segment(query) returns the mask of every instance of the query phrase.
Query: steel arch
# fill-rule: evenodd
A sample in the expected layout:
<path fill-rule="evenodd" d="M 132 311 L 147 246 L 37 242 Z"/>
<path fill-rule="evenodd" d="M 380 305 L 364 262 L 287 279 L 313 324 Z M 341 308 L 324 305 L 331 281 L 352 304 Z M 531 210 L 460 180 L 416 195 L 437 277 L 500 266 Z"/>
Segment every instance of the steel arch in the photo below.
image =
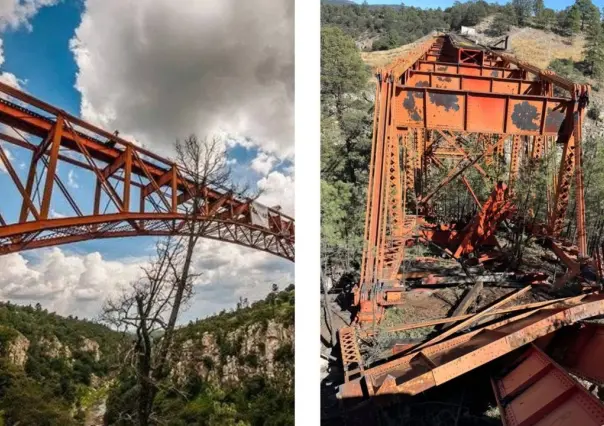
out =
<path fill-rule="evenodd" d="M 266 252 L 293 261 L 295 237 L 294 219 L 280 212 L 278 208 L 269 208 L 217 185 L 209 184 L 198 188 L 175 163 L 119 137 L 117 131 L 112 134 L 5 84 L 0 83 L 0 123 L 3 127 L 0 137 L 0 171 L 8 175 L 9 187 L 0 188 L 7 198 L 13 190 L 21 200 L 15 212 L 11 210 L 10 202 L 0 200 L 0 254 L 93 239 L 136 236 L 185 235 L 187 218 L 194 198 L 200 199 L 197 217 L 202 237 L 237 244 Z M 93 198 L 86 200 L 74 196 L 59 173 L 59 164 L 68 164 L 80 173 L 91 173 L 95 183 Z M 30 161 L 26 176 L 20 176 L 20 168 L 8 146 L 25 154 Z M 73 212 L 65 216 L 53 215 L 53 202 L 62 197 Z"/>

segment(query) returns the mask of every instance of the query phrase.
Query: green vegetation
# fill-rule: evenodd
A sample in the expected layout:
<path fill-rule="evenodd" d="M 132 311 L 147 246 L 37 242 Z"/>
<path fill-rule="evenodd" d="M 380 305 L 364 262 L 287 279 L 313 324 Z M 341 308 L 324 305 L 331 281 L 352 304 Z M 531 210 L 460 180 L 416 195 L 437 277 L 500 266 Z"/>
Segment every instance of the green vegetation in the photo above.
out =
<path fill-rule="evenodd" d="M 322 255 L 324 272 L 333 277 L 342 276 L 342 272 L 354 274 L 358 270 L 361 257 L 368 172 L 371 146 L 374 84 L 361 64 L 361 55 L 356 43 L 374 39 L 373 50 L 392 48 L 414 41 L 433 30 L 442 29 L 457 29 L 461 26 L 474 25 L 486 16 L 493 16 L 490 33 L 503 36 L 512 26 L 530 26 L 556 32 L 570 38 L 579 33 L 585 36 L 585 61 L 578 62 L 568 59 L 557 59 L 551 62 L 550 69 L 579 83 L 591 83 L 594 93 L 600 91 L 599 81 L 603 81 L 604 59 L 604 33 L 600 11 L 590 0 L 578 0 L 567 9 L 556 12 L 540 0 L 514 0 L 504 5 L 489 4 L 481 1 L 455 3 L 451 8 L 427 10 L 403 6 L 340 5 L 322 4 L 321 65 L 322 119 L 321 126 L 321 175 Z M 603 196 L 604 186 L 596 184 L 604 180 L 604 161 L 601 148 L 602 138 L 587 128 L 583 135 L 585 185 L 586 217 L 592 245 L 604 234 L 604 221 L 598 219 L 602 214 L 599 201 Z M 550 183 L 557 171 L 550 162 L 542 167 L 522 163 L 523 177 L 516 184 L 519 189 L 516 203 L 524 214 L 544 219 L 546 212 L 543 196 L 546 181 Z M 461 181 L 454 181 L 436 196 L 435 203 L 442 207 L 437 213 L 445 221 L 466 219 L 474 214 L 475 205 Z M 485 186 L 481 176 L 471 169 L 465 174 L 480 199 L 485 200 L 494 188 Z M 522 226 L 514 230 L 515 256 L 519 263 L 522 259 L 522 247 L 528 242 Z M 574 190 L 571 196 L 563 237 L 574 238 L 574 206 Z M 597 99 L 592 99 L 586 116 L 594 121 L 600 118 L 602 106 Z M 495 179 L 507 177 L 508 168 L 497 169 L 486 167 L 485 171 Z M 429 186 L 446 175 L 451 168 L 445 167 L 430 174 Z M 528 198 L 526 194 L 536 192 L 540 196 Z M 340 76 L 346 76 L 345 84 L 340 82 Z M 467 141 L 471 154 L 473 141 Z"/>
<path fill-rule="evenodd" d="M 89 321 L 62 317 L 43 309 L 39 304 L 34 308 L 30 306 L 23 307 L 3 302 L 0 306 L 0 424 L 11 425 L 77 425 L 82 423 L 86 408 L 90 406 L 91 395 L 98 392 L 90 387 L 94 375 L 101 381 L 108 376 L 112 363 L 116 361 L 112 356 L 117 352 L 122 336 L 101 325 Z M 100 349 L 99 360 L 84 347 L 84 337 L 99 344 Z M 22 366 L 18 361 L 21 356 L 23 362 Z"/>
<path fill-rule="evenodd" d="M 293 283 L 282 291 L 274 291 L 268 294 L 265 299 L 253 303 L 249 306 L 230 311 L 223 310 L 219 314 L 193 322 L 179 331 L 178 338 L 184 340 L 195 336 L 200 335 L 204 332 L 221 333 L 227 333 L 240 328 L 244 328 L 257 323 L 266 324 L 270 319 L 286 326 L 294 326 L 294 303 L 295 295 Z"/>
<path fill-rule="evenodd" d="M 371 50 L 388 50 L 412 42 L 434 30 L 459 30 L 461 26 L 474 26 L 490 15 L 495 15 L 488 33 L 493 36 L 504 35 L 513 25 L 521 27 L 530 26 L 570 36 L 582 32 L 588 37 L 588 46 L 586 52 L 594 76 L 602 76 L 600 67 L 604 67 L 604 47 L 599 9 L 589 0 L 576 0 L 575 4 L 563 10 L 557 11 L 546 7 L 543 0 L 512 0 L 504 6 L 479 0 L 464 2 L 456 1 L 451 7 L 444 9 L 423 9 L 405 6 L 377 6 L 349 4 L 323 4 L 321 17 L 323 26 L 337 26 L 356 41 L 371 40 Z"/>
<path fill-rule="evenodd" d="M 352 260 L 359 261 L 362 247 L 363 218 L 368 178 L 367 169 L 370 154 L 373 96 L 372 86 L 369 82 L 370 74 L 364 66 L 352 39 L 339 28 L 328 26 L 321 31 L 321 84 L 322 106 L 321 139 L 321 205 L 323 253 L 330 252 L 329 259 L 343 259 L 343 266 L 348 269 Z M 341 84 L 340 75 L 347 75 L 347 84 Z"/>
<path fill-rule="evenodd" d="M 291 344 L 282 344 L 275 352 L 273 358 L 274 373 L 270 376 L 261 373 L 265 368 L 263 355 L 266 349 L 266 341 L 258 341 L 253 351 L 243 356 L 242 338 L 252 326 L 266 331 L 269 322 L 281 325 L 286 329 L 292 329 L 294 324 L 294 285 L 280 291 L 276 288 L 263 300 L 248 305 L 244 302 L 238 303 L 238 309 L 199 320 L 177 330 L 175 338 L 176 346 L 181 347 L 186 341 L 192 341 L 200 350 L 195 356 L 201 366 L 209 371 L 219 371 L 229 359 L 235 359 L 238 366 L 249 368 L 252 373 L 240 376 L 238 382 L 223 382 L 220 373 L 213 377 L 204 376 L 194 367 L 186 371 L 184 383 L 170 378 L 160 384 L 152 417 L 170 426 L 198 425 L 219 426 L 244 426 L 261 425 L 282 426 L 294 424 L 294 392 L 293 385 L 294 363 L 294 350 Z M 135 415 L 137 407 L 136 392 L 137 382 L 132 368 L 126 368 L 121 372 L 109 394 L 106 420 L 113 425 L 130 425 L 125 419 Z M 201 341 L 204 333 L 212 334 L 219 353 L 219 360 L 211 357 L 211 348 L 202 347 Z M 240 331 L 237 339 L 229 340 L 228 335 Z"/>

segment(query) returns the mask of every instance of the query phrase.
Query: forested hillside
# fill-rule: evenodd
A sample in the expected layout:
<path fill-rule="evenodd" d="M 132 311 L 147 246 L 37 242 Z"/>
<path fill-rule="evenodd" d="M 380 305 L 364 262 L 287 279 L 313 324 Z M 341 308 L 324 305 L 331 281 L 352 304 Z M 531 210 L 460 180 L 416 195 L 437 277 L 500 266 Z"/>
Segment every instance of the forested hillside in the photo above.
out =
<path fill-rule="evenodd" d="M 595 44 L 602 43 L 601 29 L 595 28 L 592 24 L 600 19 L 600 10 L 589 0 L 579 0 L 573 5 L 563 10 L 556 11 L 546 5 L 543 0 L 514 0 L 504 5 L 478 0 L 464 3 L 456 2 L 452 6 L 445 9 L 422 9 L 414 7 L 371 6 L 366 3 L 359 5 L 343 5 L 327 3 L 322 4 L 321 21 L 323 26 L 332 25 L 338 26 L 366 50 L 385 50 L 409 43 L 435 30 L 459 30 L 461 26 L 475 26 L 487 17 L 492 16 L 489 33 L 493 35 L 502 35 L 513 26 L 531 26 L 556 32 L 569 36 L 585 31 Z"/>
<path fill-rule="evenodd" d="M 43 309 L 40 305 L 23 307 L 3 302 L 0 306 L 0 425 L 73 425 L 84 424 L 91 408 L 103 392 L 104 386 L 117 362 L 116 355 L 123 336 L 105 327 L 88 321 L 62 317 Z"/>
<path fill-rule="evenodd" d="M 189 324 L 178 329 L 170 365 L 170 376 L 160 385 L 151 424 L 186 425 L 294 425 L 294 289 L 293 284 L 281 292 L 276 288 L 263 300 L 250 304 L 243 298 L 236 308 Z M 116 332 L 102 325 L 85 320 L 61 317 L 42 308 L 2 303 L 0 307 L 0 425 L 10 426 L 131 425 L 136 419 L 137 398 L 134 371 L 124 361 L 132 336 Z"/>
<path fill-rule="evenodd" d="M 276 288 L 263 300 L 250 304 L 243 299 L 235 309 L 190 324 L 178 330 L 170 363 L 171 371 L 168 379 L 160 383 L 152 417 L 154 424 L 181 425 L 238 426 L 259 425 L 282 426 L 294 424 L 294 288 L 293 284 L 281 292 Z M 137 405 L 135 376 L 132 369 L 124 368 L 110 392 L 107 404 L 106 422 L 113 425 L 129 425 L 136 414 Z"/>
<path fill-rule="evenodd" d="M 604 33 L 600 10 L 589 0 L 580 0 L 565 10 L 555 12 L 539 1 L 517 0 L 505 5 L 491 5 L 481 1 L 460 3 L 444 10 L 425 10 L 409 7 L 373 7 L 366 5 L 339 6 L 322 4 L 321 68 L 322 121 L 321 126 L 321 172 L 322 256 L 324 271 L 336 281 L 343 279 L 345 285 L 355 281 L 354 274 L 358 270 L 361 256 L 369 163 L 375 82 L 371 75 L 371 66 L 363 62 L 360 49 L 363 40 L 375 37 L 374 49 L 398 47 L 439 28 L 454 29 L 467 25 L 481 24 L 485 33 L 506 34 L 507 29 L 496 27 L 503 21 L 515 29 L 511 47 L 522 59 L 530 61 L 534 50 L 543 50 L 539 56 L 540 64 L 576 81 L 591 83 L 592 93 L 583 135 L 586 212 L 588 231 L 593 242 L 602 238 L 600 200 L 604 199 L 604 138 L 602 109 L 604 84 Z M 448 199 L 455 210 L 471 215 L 475 207 L 462 184 L 452 186 L 440 196 Z M 574 57 L 564 57 L 565 50 L 557 46 L 572 46 L 577 38 L 585 39 L 583 51 L 568 50 Z M 536 188 L 548 178 L 552 171 L 541 170 L 526 186 Z M 575 231 L 569 220 L 562 236 L 572 238 Z M 535 38 L 542 35 L 546 43 L 535 46 Z M 574 215 L 574 202 L 571 198 L 568 216 Z M 553 13 L 556 21 L 543 19 Z M 435 173 L 434 180 L 443 176 Z M 381 54 L 377 52 L 365 56 Z M 448 169 L 439 172 L 446 174 Z"/>

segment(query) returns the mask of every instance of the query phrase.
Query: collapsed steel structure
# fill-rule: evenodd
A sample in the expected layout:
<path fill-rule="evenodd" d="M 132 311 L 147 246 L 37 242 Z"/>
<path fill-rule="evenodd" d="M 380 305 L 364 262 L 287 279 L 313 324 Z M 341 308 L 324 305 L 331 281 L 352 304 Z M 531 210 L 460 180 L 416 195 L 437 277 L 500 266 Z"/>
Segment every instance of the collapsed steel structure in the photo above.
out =
<path fill-rule="evenodd" d="M 580 258 L 587 255 L 581 139 L 582 126 L 590 91 L 590 86 L 577 84 L 518 60 L 510 54 L 474 44 L 452 34 L 428 39 L 394 62 L 388 69 L 378 70 L 374 115 L 374 123 L 360 283 L 355 291 L 355 302 L 360 308 L 359 321 L 365 322 L 380 318 L 384 306 L 401 301 L 402 289 L 398 286 L 406 241 L 422 233 L 428 240 L 441 239 L 442 233 L 426 230 L 423 213 L 429 213 L 433 196 L 459 176 L 478 206 L 479 214 L 461 231 L 447 232 L 444 246 L 457 258 L 470 253 L 478 246 L 491 238 L 498 224 L 514 212 L 509 197 L 520 170 L 521 159 L 526 154 L 536 161 L 558 146 L 564 147 L 557 177 L 552 183 L 548 220 L 533 231 L 554 239 L 560 235 L 568 207 L 572 186 L 576 203 L 577 253 L 567 266 L 578 275 Z M 487 178 L 480 161 L 487 164 L 500 158 L 507 143 L 510 148 L 508 184 L 493 182 L 494 190 L 490 198 L 481 202 L 463 173 L 471 167 Z M 459 161 L 436 187 L 428 189 L 424 184 L 431 168 L 440 166 L 444 158 L 455 159 Z M 469 155 L 464 142 L 473 137 L 482 151 Z"/>
<path fill-rule="evenodd" d="M 581 139 L 582 125 L 591 87 L 576 84 L 549 71 L 541 70 L 493 47 L 483 46 L 450 33 L 425 39 L 385 69 L 378 70 L 362 264 L 359 284 L 354 289 L 354 303 L 358 308 L 355 324 L 338 331 L 345 379 L 337 394 L 353 420 L 368 400 L 388 401 L 394 397 L 417 395 L 485 365 L 501 362 L 500 371 L 492 374 L 492 386 L 504 425 L 565 424 L 604 424 L 604 405 L 567 372 L 604 386 L 602 373 L 596 362 L 604 355 L 603 326 L 584 321 L 604 314 L 604 296 L 590 288 L 587 294 L 515 305 L 511 302 L 530 293 L 541 274 L 532 274 L 526 285 L 474 314 L 465 314 L 467 303 L 451 317 L 375 330 L 367 325 L 379 323 L 386 307 L 405 304 L 404 279 L 422 278 L 425 285 L 464 280 L 419 272 L 401 272 L 406 247 L 411 240 L 437 244 L 452 260 L 466 259 L 484 245 L 496 246 L 495 232 L 503 220 L 514 220 L 515 209 L 511 195 L 519 178 L 521 161 L 539 162 L 549 152 L 561 151 L 557 175 L 549 185 L 547 219 L 529 230 L 543 239 L 568 270 L 553 286 L 557 288 L 582 272 L 582 266 L 593 263 L 587 251 Z M 476 215 L 458 230 L 447 224 L 436 225 L 427 221 L 435 194 L 459 177 L 477 206 Z M 386 333 L 438 326 L 440 331 L 425 341 L 396 345 L 366 366 L 358 343 L 378 333 Z M 576 246 L 559 239 L 573 189 L 575 204 Z M 482 166 L 499 160 L 507 150 L 507 182 L 490 182 Z M 481 201 L 463 172 L 473 168 L 494 188 L 488 198 Z M 457 162 L 437 185 L 427 189 L 426 181 L 432 167 L 442 168 L 444 160 Z M 489 254 L 481 254 L 473 259 L 478 263 L 490 259 Z M 471 138 L 478 149 L 469 153 L 468 142 Z M 601 252 L 591 253 L 600 260 Z"/>
<path fill-rule="evenodd" d="M 9 177 L 9 185 L 3 185 L 3 199 L 0 203 L 0 254 L 93 239 L 150 235 L 181 235 L 187 232 L 186 224 L 194 213 L 203 237 L 237 244 L 266 252 L 293 261 L 295 236 L 294 219 L 280 212 L 278 208 L 269 208 L 210 182 L 196 182 L 196 178 L 173 162 L 119 137 L 118 132 L 110 133 L 5 84 L 0 82 L 0 141 L 0 167 Z M 80 176 L 91 173 L 95 183 L 86 197 L 77 197 L 72 194 L 67 176 L 60 174 L 59 167 L 61 163 L 70 165 Z M 71 212 L 53 212 L 53 202 L 59 199 L 71 207 Z M 29 162 L 26 178 L 18 176 L 25 162 Z M 191 207 L 193 198 L 197 200 L 198 211 L 193 213 Z M 15 155 L 19 150 L 20 158 Z"/>

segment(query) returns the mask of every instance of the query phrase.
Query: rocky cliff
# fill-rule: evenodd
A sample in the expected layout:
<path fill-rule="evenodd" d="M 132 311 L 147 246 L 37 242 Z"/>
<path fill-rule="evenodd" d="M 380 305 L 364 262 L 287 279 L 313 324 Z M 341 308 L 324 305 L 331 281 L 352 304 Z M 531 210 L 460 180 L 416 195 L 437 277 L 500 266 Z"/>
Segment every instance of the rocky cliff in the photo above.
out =
<path fill-rule="evenodd" d="M 104 386 L 123 336 L 101 325 L 89 321 L 63 317 L 48 312 L 40 307 L 20 306 L 8 303 L 0 303 L 0 396 L 0 425 L 27 424 L 94 425 L 85 421 L 91 408 L 102 399 Z"/>
<path fill-rule="evenodd" d="M 253 323 L 244 325 L 224 334 L 209 331 L 197 332 L 191 337 L 182 342 L 178 358 L 173 371 L 173 375 L 180 384 L 192 373 L 210 382 L 223 385 L 229 385 L 239 383 L 242 378 L 257 375 L 262 375 L 270 379 L 274 378 L 278 374 L 287 374 L 287 369 L 281 364 L 288 362 L 289 354 L 293 353 L 294 337 L 294 329 L 293 324 L 285 324 L 272 320 L 262 323 Z"/>
<path fill-rule="evenodd" d="M 265 299 L 249 305 L 245 300 L 239 303 L 236 309 L 193 322 L 178 329 L 175 338 L 170 377 L 159 385 L 159 391 L 154 402 L 154 415 L 158 422 L 174 425 L 202 424 L 210 426 L 245 426 L 271 424 L 293 425 L 294 401 L 293 377 L 294 373 L 294 288 L 291 286 L 282 291 L 273 291 Z M 108 398 L 106 422 L 118 425 L 125 416 L 136 416 L 137 402 L 136 395 L 136 377 L 131 370 L 125 370 L 119 377 Z"/>

